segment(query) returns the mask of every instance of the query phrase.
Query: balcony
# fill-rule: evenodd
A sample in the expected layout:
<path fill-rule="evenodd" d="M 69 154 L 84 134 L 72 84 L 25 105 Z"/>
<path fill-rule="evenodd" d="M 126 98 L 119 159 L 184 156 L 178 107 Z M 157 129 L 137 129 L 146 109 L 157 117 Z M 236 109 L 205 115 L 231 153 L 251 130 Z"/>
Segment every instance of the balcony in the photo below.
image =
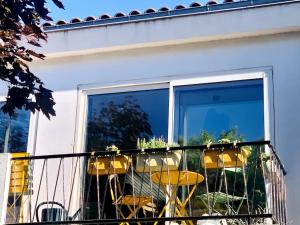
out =
<path fill-rule="evenodd" d="M 119 150 L 84 153 L 22 157 L 14 157 L 11 162 L 11 178 L 7 208 L 6 224 L 140 224 L 176 224 L 199 225 L 226 224 L 230 225 L 267 224 L 286 224 L 286 206 L 285 171 L 279 159 L 269 141 L 247 142 L 149 149 Z"/>

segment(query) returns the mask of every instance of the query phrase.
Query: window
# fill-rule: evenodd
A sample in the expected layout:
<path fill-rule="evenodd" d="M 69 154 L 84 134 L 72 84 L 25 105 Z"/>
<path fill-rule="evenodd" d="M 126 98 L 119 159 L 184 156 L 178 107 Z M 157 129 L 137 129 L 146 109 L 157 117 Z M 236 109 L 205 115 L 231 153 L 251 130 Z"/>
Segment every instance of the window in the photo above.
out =
<path fill-rule="evenodd" d="M 137 140 L 139 138 L 150 138 L 153 136 L 167 138 L 168 122 L 168 96 L 169 94 L 168 89 L 158 89 L 154 90 L 150 90 L 130 92 L 109 94 L 92 95 L 88 97 L 88 116 L 87 139 L 87 151 L 103 150 L 106 146 L 115 145 L 120 148 L 127 149 L 136 148 Z"/>
<path fill-rule="evenodd" d="M 263 91 L 263 84 L 262 80 L 249 80 L 247 81 L 223 82 L 224 83 L 192 85 L 182 86 L 174 88 L 175 94 L 174 141 L 184 145 L 199 144 L 201 135 L 205 132 L 212 135 L 217 141 L 223 133 L 233 131 L 245 141 L 255 141 L 264 139 L 264 114 Z"/>
<path fill-rule="evenodd" d="M 86 151 L 101 151 L 105 150 L 106 146 L 115 145 L 119 148 L 124 149 L 135 149 L 137 145 L 137 138 L 143 138 L 148 139 L 154 136 L 163 138 L 167 140 L 168 123 L 169 93 L 168 89 L 156 89 L 154 90 L 149 90 L 118 93 L 108 94 L 90 95 L 88 98 L 87 138 Z M 98 218 L 97 189 L 97 179 L 93 176 L 86 176 L 85 187 L 87 189 L 85 197 L 85 217 L 88 219 L 94 219 Z M 104 201 L 100 203 L 105 205 L 105 210 L 103 213 L 105 218 L 115 218 L 115 212 L 110 195 L 103 192 L 100 198 Z M 106 190 L 107 180 L 102 178 L 99 185 L 101 190 Z M 123 183 L 125 177 L 119 176 Z"/>
<path fill-rule="evenodd" d="M 30 117 L 30 113 L 29 111 L 21 110 L 16 110 L 16 112 L 11 118 L 9 115 L 5 114 L 1 111 L 0 114 L 0 151 L 1 153 L 5 153 L 10 152 L 10 153 L 21 152 L 26 152 L 27 150 L 28 134 Z M 4 102 L 0 103 L 0 108 L 5 103 L 2 103 Z"/>

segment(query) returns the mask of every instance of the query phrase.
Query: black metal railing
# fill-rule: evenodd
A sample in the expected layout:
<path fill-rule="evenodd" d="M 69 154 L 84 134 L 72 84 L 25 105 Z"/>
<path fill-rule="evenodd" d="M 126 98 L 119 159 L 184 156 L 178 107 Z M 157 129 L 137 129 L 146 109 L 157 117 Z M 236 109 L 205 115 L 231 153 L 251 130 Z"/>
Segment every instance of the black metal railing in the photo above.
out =
<path fill-rule="evenodd" d="M 28 223 L 47 224 L 150 224 L 161 224 L 165 222 L 180 223 L 192 225 L 217 224 L 271 224 L 275 222 L 279 224 L 286 224 L 286 207 L 285 170 L 269 141 L 260 141 L 256 142 L 247 142 L 149 149 L 139 149 L 111 151 L 105 151 L 82 153 L 23 157 L 13 158 L 11 164 L 11 170 L 15 172 L 11 179 L 6 224 L 24 224 Z"/>

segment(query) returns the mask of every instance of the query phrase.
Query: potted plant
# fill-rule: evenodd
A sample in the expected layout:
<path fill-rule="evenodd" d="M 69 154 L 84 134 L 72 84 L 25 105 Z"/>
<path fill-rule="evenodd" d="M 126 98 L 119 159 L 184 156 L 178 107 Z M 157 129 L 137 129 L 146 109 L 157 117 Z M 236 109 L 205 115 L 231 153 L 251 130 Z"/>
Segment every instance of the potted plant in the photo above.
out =
<path fill-rule="evenodd" d="M 250 155 L 251 151 L 251 146 L 243 146 L 239 148 L 233 145 L 233 146 L 226 148 L 209 148 L 204 150 L 202 160 L 202 167 L 207 169 L 224 168 L 222 167 L 228 168 L 241 167 L 247 163 L 247 160 Z M 243 141 L 243 137 L 237 134 L 236 129 L 230 129 L 230 130 L 221 134 L 218 143 L 224 144 L 229 143 L 235 143 Z M 213 136 L 205 132 L 205 138 L 203 139 L 203 143 L 208 145 L 215 143 Z"/>
<path fill-rule="evenodd" d="M 181 150 L 177 150 L 175 151 L 157 152 L 153 152 L 148 154 L 146 153 L 142 153 L 137 155 L 136 164 L 136 171 L 139 172 L 156 172 L 172 170 L 178 170 L 178 168 L 180 164 L 182 154 Z M 144 139 L 138 139 L 137 144 L 137 148 L 140 149 L 151 149 L 160 148 L 177 147 L 180 145 L 173 143 L 175 144 L 169 144 L 162 139 L 164 138 L 157 138 L 153 137 L 151 140 L 147 141 Z"/>
<path fill-rule="evenodd" d="M 117 146 L 114 145 L 106 147 L 106 150 L 112 152 L 116 152 L 115 154 L 103 156 L 92 157 L 88 160 L 88 164 L 87 173 L 93 175 L 100 175 L 121 174 L 125 174 L 128 170 L 130 166 L 131 162 L 131 158 L 130 157 L 126 155 L 120 154 L 120 151 Z"/>

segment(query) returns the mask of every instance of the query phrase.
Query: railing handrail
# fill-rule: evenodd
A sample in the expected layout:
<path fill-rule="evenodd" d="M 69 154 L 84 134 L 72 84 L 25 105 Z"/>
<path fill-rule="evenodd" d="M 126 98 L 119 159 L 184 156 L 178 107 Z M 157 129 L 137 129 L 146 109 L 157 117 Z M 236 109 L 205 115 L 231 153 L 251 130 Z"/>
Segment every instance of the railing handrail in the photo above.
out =
<path fill-rule="evenodd" d="M 279 164 L 282 171 L 285 176 L 287 173 L 284 166 L 279 157 L 276 151 L 275 150 L 274 146 L 272 144 L 268 144 L 268 145 L 270 148 L 272 152 Z"/>
<path fill-rule="evenodd" d="M 97 151 L 93 152 L 75 153 L 58 154 L 48 155 L 31 156 L 25 157 L 15 157 L 10 160 L 20 160 L 29 159 L 27 160 L 36 159 L 45 159 L 62 158 L 79 157 L 83 157 L 88 156 L 86 157 L 95 156 L 104 156 L 110 155 L 112 156 L 117 154 L 118 153 L 128 154 L 129 153 L 133 154 L 144 153 L 161 152 L 165 152 L 179 150 L 188 150 L 197 149 L 202 150 L 210 148 L 210 149 L 217 148 L 234 147 L 234 146 L 238 147 L 254 145 L 270 145 L 271 147 L 271 142 L 267 140 L 263 140 L 265 141 L 257 141 L 230 143 L 217 143 L 209 145 L 199 145 L 185 146 L 171 147 L 159 148 L 137 149 L 126 149 L 118 151 Z M 275 151 L 272 148 L 273 152 Z"/>
<path fill-rule="evenodd" d="M 58 221 L 44 222 L 40 222 L 22 223 L 22 225 L 33 225 L 35 224 L 40 225 L 51 225 L 72 224 L 113 224 L 128 223 L 132 223 L 141 222 L 139 223 L 148 222 L 160 222 L 175 221 L 197 220 L 230 219 L 243 219 L 250 220 L 255 218 L 262 219 L 272 218 L 272 214 L 266 214 L 268 213 L 264 214 L 249 214 L 227 215 L 217 215 L 199 216 L 177 217 L 168 217 L 153 218 L 151 217 L 147 218 L 143 218 L 121 219 L 102 219 L 82 220 Z M 8 223 L 5 225 L 18 225 L 21 223 Z"/>

